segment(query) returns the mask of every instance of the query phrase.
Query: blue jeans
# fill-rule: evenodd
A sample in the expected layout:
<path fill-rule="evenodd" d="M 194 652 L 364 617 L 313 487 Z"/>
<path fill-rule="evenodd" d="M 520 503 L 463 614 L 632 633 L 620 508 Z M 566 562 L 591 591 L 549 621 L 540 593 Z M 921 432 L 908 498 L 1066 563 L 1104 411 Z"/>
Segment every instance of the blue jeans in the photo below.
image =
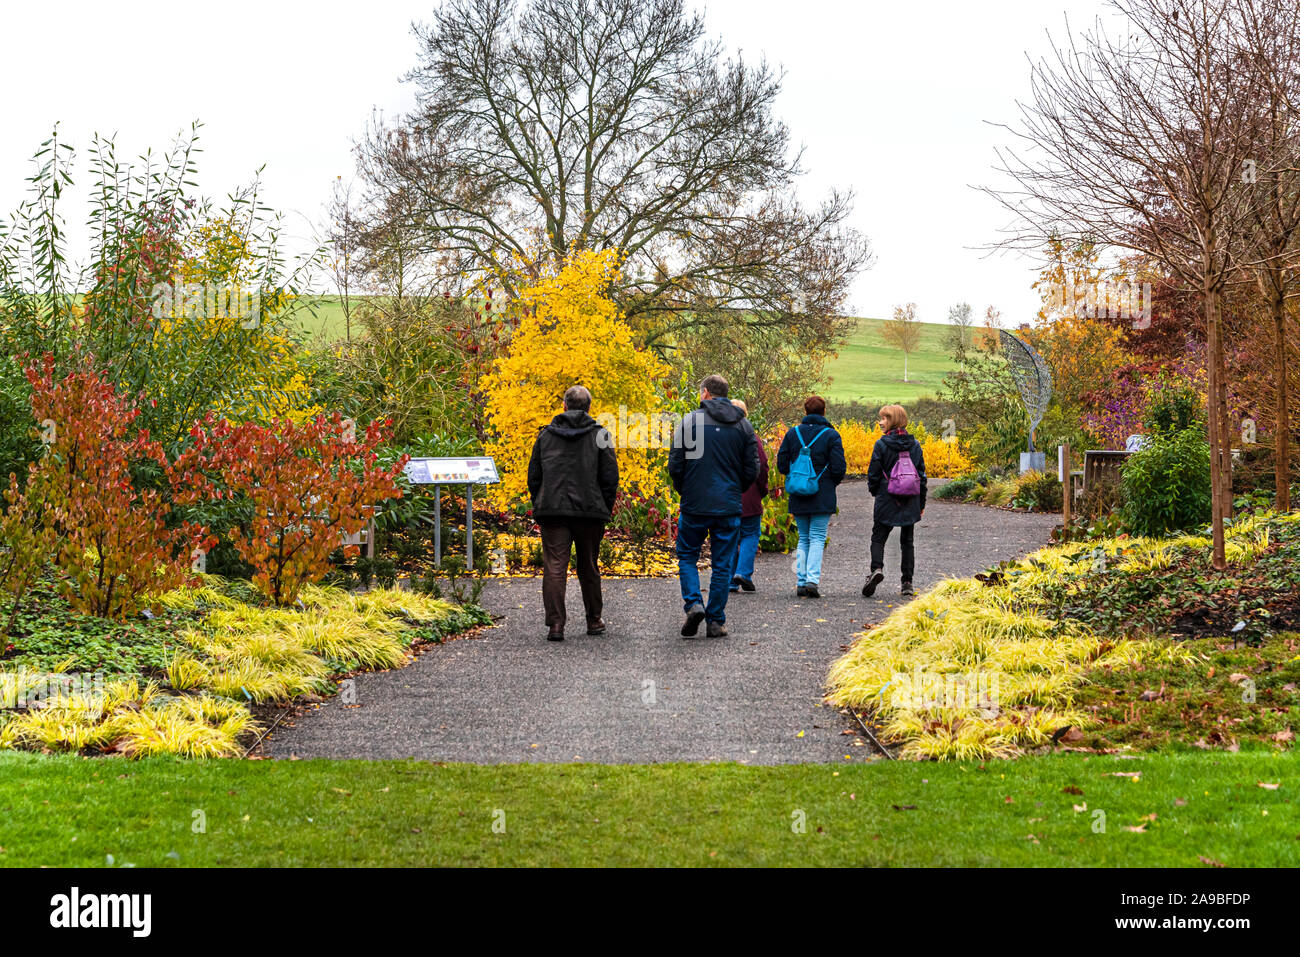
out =
<path fill-rule="evenodd" d="M 755 562 L 761 534 L 761 515 L 742 517 L 740 529 L 740 537 L 736 559 L 732 573 L 733 580 L 738 576 L 748 580 L 753 578 Z"/>
<path fill-rule="evenodd" d="M 818 585 L 820 581 L 821 567 L 830 513 L 811 515 L 794 515 L 799 537 L 797 549 L 797 584 L 801 586 L 809 584 Z"/>
<path fill-rule="evenodd" d="M 729 595 L 730 580 L 740 535 L 741 519 L 739 515 L 722 516 L 694 515 L 683 512 L 679 517 L 676 548 L 679 564 L 679 577 L 684 609 L 688 610 L 693 604 L 703 604 L 697 565 L 704 539 L 708 537 L 711 544 L 712 565 L 706 614 L 707 621 L 725 623 L 725 609 Z"/>

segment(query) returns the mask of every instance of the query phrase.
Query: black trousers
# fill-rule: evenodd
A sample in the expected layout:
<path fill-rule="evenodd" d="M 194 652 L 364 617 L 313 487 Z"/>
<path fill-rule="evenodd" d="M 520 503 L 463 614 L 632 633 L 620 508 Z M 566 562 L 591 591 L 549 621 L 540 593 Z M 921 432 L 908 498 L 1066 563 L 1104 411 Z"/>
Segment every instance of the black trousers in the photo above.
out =
<path fill-rule="evenodd" d="M 915 563 L 914 538 L 914 525 L 898 526 L 900 533 L 901 559 L 901 581 L 912 582 Z M 871 571 L 875 571 L 884 569 L 884 553 L 885 545 L 894 526 L 876 522 L 873 525 L 871 540 Z"/>
<path fill-rule="evenodd" d="M 542 590 L 546 624 L 550 630 L 563 631 L 567 620 L 565 600 L 571 543 L 575 547 L 577 575 L 581 589 L 587 623 L 592 625 L 601 619 L 603 610 L 601 585 L 598 562 L 600 544 L 605 531 L 605 522 L 597 519 L 571 519 L 567 520 L 546 520 L 539 522 L 543 552 L 543 575 Z"/>

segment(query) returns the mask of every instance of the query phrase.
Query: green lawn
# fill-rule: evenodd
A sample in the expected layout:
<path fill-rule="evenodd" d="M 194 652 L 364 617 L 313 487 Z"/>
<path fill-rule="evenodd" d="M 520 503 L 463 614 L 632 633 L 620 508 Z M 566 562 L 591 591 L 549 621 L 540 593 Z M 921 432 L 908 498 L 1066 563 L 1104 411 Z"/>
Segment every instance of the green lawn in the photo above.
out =
<path fill-rule="evenodd" d="M 859 401 L 866 404 L 909 403 L 919 398 L 936 394 L 944 376 L 955 366 L 945 340 L 951 327 L 946 324 L 924 323 L 920 347 L 908 357 L 908 382 L 903 383 L 903 354 L 897 349 L 886 344 L 881 334 L 882 319 L 858 319 L 858 328 L 847 343 L 827 366 L 829 381 L 824 387 L 826 397 L 833 402 Z"/>
<path fill-rule="evenodd" d="M 1300 824 L 1295 757 L 1280 754 L 1207 752 L 1126 760 L 1073 754 L 980 764 L 890 763 L 769 767 L 729 765 L 441 765 L 412 762 L 269 762 L 89 759 L 0 752 L 0 864 L 102 866 L 109 860 L 141 866 L 390 865 L 1137 865 L 1208 866 L 1201 858 L 1233 866 L 1300 866 Z M 1105 833 L 1094 833 L 1094 811 L 1105 812 Z M 793 830 L 802 812 L 805 833 Z M 195 834 L 201 815 L 207 830 Z"/>

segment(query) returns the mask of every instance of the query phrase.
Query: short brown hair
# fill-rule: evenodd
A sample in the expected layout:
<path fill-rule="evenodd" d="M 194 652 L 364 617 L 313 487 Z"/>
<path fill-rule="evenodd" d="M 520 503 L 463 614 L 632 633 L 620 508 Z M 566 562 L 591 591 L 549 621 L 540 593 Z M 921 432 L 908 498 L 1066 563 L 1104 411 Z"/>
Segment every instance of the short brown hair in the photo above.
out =
<path fill-rule="evenodd" d="M 807 398 L 804 403 L 804 409 L 806 414 L 824 415 L 826 407 L 826 402 L 824 398 L 820 396 L 815 395 Z"/>
<path fill-rule="evenodd" d="M 727 380 L 723 376 L 716 374 L 711 374 L 704 378 L 700 386 L 701 390 L 709 392 L 711 396 L 719 398 L 727 398 L 729 387 Z"/>
<path fill-rule="evenodd" d="M 886 431 L 905 428 L 908 422 L 908 417 L 906 412 L 902 405 L 892 404 L 883 406 L 880 411 L 879 416 L 884 419 L 887 425 Z"/>

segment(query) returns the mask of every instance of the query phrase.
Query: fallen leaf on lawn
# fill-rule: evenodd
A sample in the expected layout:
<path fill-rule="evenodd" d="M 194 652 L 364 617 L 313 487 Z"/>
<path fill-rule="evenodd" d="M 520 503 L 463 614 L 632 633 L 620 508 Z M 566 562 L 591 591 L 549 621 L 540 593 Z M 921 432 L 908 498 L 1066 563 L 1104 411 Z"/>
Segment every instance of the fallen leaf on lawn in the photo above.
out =
<path fill-rule="evenodd" d="M 1200 855 L 1198 855 L 1198 859 L 1203 863 L 1215 867 L 1221 868 L 1225 866 L 1224 863 L 1215 859 Z"/>
<path fill-rule="evenodd" d="M 1004 798 L 1004 803 L 1009 804 L 1015 803 L 1014 802 L 1013 798 L 1009 795 Z"/>
<path fill-rule="evenodd" d="M 1136 833 L 1146 833 L 1146 823 L 1136 826 L 1124 826 L 1124 830 Z"/>
<path fill-rule="evenodd" d="M 1141 775 L 1141 772 L 1110 772 L 1108 776 L 1126 777 L 1135 781 L 1139 779 Z"/>
<path fill-rule="evenodd" d="M 1250 677 L 1246 674 L 1242 673 L 1234 673 L 1229 676 L 1229 681 L 1235 684 Z"/>
<path fill-rule="evenodd" d="M 1062 793 L 1074 795 L 1082 795 L 1084 790 L 1074 785 L 1068 785 L 1062 788 Z"/>
<path fill-rule="evenodd" d="M 1272 735 L 1273 740 L 1281 742 L 1287 742 L 1294 739 L 1294 734 L 1291 728 L 1287 728 Z"/>
<path fill-rule="evenodd" d="M 1280 783 L 1261 782 L 1257 782 L 1258 787 L 1269 790 L 1276 790 L 1280 787 Z"/>
<path fill-rule="evenodd" d="M 1085 801 L 1083 804 L 1076 804 L 1072 805 L 1073 809 L 1075 813 L 1081 813 L 1087 810 L 1087 805 Z"/>
<path fill-rule="evenodd" d="M 338 787 L 333 787 L 332 790 L 336 792 L 347 796 L 351 796 L 351 792 Z"/>
<path fill-rule="evenodd" d="M 899 805 L 895 804 L 891 806 L 895 811 L 908 810 L 913 810 L 917 809 L 917 805 Z"/>
<path fill-rule="evenodd" d="M 1181 807 L 1187 805 L 1186 799 L 1180 797 L 1175 799 L 1175 806 Z"/>

